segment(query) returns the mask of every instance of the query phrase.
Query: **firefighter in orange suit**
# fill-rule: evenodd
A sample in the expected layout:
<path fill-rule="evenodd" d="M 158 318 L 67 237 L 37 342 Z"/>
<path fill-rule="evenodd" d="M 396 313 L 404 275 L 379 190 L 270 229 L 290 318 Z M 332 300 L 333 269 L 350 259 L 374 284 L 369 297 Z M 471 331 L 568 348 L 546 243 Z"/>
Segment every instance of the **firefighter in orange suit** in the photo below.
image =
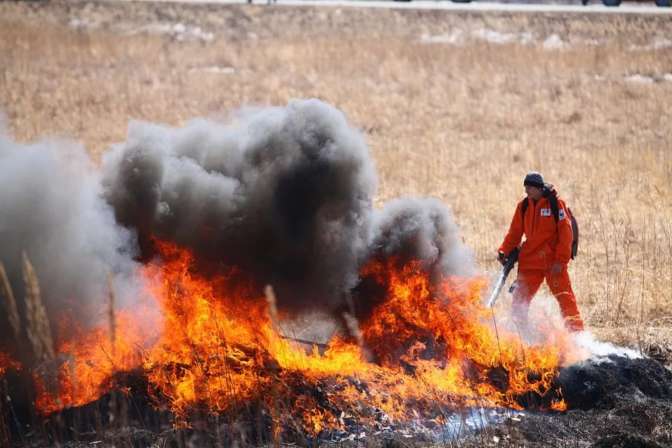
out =
<path fill-rule="evenodd" d="M 573 233 L 570 219 L 564 202 L 560 200 L 552 186 L 545 184 L 542 175 L 536 172 L 530 172 L 525 177 L 524 184 L 527 197 L 518 204 L 507 234 L 498 250 L 499 262 L 505 262 L 508 254 L 520 244 L 523 234 L 525 238 L 520 249 L 519 258 L 518 276 L 514 284 L 513 295 L 513 319 L 522 331 L 526 331 L 528 323 L 528 310 L 531 301 L 544 279 L 558 302 L 567 328 L 571 331 L 582 331 L 584 328 L 568 273 L 567 267 L 572 255 L 572 245 Z M 555 216 L 551 206 L 551 200 L 555 202 Z M 557 195 L 551 199 L 549 195 Z"/>

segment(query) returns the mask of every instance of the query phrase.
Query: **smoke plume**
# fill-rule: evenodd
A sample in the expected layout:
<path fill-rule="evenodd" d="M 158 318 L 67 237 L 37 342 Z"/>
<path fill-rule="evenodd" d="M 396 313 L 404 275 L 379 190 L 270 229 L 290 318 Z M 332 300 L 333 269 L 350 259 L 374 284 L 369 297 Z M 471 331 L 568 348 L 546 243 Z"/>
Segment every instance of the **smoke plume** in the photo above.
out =
<path fill-rule="evenodd" d="M 414 260 L 423 262 L 426 270 L 437 275 L 448 273 L 459 275 L 473 274 L 474 269 L 470 251 L 458 238 L 458 229 L 449 210 L 438 199 L 428 198 L 405 198 L 392 200 L 380 211 L 374 214 L 374 234 L 369 250 L 370 256 L 383 259 L 394 257 L 402 263 Z"/>
<path fill-rule="evenodd" d="M 44 142 L 28 145 L 18 144 L 0 135 L 0 178 L 3 184 L 0 190 L 0 260 L 4 265 L 16 298 L 24 297 L 22 273 L 22 252 L 33 264 L 39 281 L 42 298 L 50 315 L 65 311 L 73 312 L 84 322 L 93 318 L 108 297 L 108 276 L 113 275 L 116 296 L 121 300 L 133 296 L 135 264 L 132 259 L 135 245 L 132 232 L 116 224 L 112 209 L 103 199 L 101 194 L 100 173 L 94 168 L 83 147 L 67 142 Z"/>
<path fill-rule="evenodd" d="M 342 312 L 361 283 L 360 268 L 372 259 L 421 260 L 431 273 L 469 273 L 474 269 L 470 253 L 460 241 L 450 212 L 439 201 L 430 199 L 399 199 L 377 211 L 371 203 L 376 191 L 376 171 L 362 134 L 350 125 L 340 111 L 318 100 L 292 101 L 286 107 L 241 110 L 228 125 L 198 118 L 181 129 L 136 121 L 130 124 L 127 141 L 109 149 L 100 170 L 94 166 L 83 147 L 70 142 L 46 141 L 26 146 L 0 136 L 0 256 L 17 299 L 24 296 L 21 265 L 24 250 L 34 266 L 49 316 L 53 318 L 67 312 L 85 323 L 100 317 L 108 296 L 108 277 L 112 274 L 114 291 L 120 306 L 136 298 L 140 292 L 136 277 L 140 263 L 151 259 L 156 238 L 190 248 L 211 274 L 234 268 L 257 286 L 261 297 L 264 285 L 272 284 L 282 309 L 292 311 Z M 370 309 L 372 297 L 355 293 L 359 309 Z"/>
<path fill-rule="evenodd" d="M 371 256 L 393 256 L 422 257 L 436 271 L 459 272 L 472 265 L 467 252 L 457 238 L 457 230 L 449 213 L 437 200 L 397 200 L 380 212 L 374 212 L 372 201 L 376 187 L 376 173 L 363 136 L 351 126 L 340 111 L 318 100 L 290 101 L 289 106 L 243 111 L 233 124 L 225 125 L 199 119 L 180 129 L 135 122 L 130 126 L 128 141 L 109 152 L 104 162 L 105 197 L 114 208 L 117 220 L 125 226 L 137 230 L 143 250 L 150 253 L 152 236 L 194 249 L 201 259 L 239 268 L 262 284 L 273 284 L 281 306 L 291 309 L 334 309 L 343 305 L 344 296 L 358 283 L 358 269 Z"/>

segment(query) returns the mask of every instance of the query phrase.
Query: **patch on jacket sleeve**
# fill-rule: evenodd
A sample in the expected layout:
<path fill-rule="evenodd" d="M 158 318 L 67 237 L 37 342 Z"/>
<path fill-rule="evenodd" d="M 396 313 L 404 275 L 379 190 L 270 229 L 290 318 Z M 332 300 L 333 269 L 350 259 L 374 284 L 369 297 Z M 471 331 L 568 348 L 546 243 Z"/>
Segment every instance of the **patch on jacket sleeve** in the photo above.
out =
<path fill-rule="evenodd" d="M 565 213 L 564 209 L 560 209 L 558 212 L 558 218 L 559 220 L 563 220 L 565 217 Z"/>

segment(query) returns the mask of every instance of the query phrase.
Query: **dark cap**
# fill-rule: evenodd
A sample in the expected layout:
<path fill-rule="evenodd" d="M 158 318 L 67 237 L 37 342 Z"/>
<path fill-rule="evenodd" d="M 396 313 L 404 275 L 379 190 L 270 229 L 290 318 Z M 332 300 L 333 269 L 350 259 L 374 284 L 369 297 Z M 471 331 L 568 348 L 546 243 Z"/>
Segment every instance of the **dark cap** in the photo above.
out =
<path fill-rule="evenodd" d="M 524 186 L 531 186 L 543 189 L 545 184 L 544 183 L 543 177 L 540 173 L 532 171 L 528 173 L 525 177 L 524 182 Z"/>

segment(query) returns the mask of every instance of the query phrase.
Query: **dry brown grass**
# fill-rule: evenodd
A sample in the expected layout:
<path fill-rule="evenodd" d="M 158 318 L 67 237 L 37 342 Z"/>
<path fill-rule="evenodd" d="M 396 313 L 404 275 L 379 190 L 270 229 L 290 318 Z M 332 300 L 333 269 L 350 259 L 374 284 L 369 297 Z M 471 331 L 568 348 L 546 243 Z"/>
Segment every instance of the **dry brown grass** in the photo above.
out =
<path fill-rule="evenodd" d="M 0 300 L 2 300 L 4 310 L 6 314 L 8 322 L 12 330 L 14 337 L 14 341 L 17 342 L 20 340 L 20 336 L 21 328 L 17 305 L 11 286 L 3 264 L 0 262 Z"/>
<path fill-rule="evenodd" d="M 571 268 L 575 289 L 589 326 L 604 337 L 634 345 L 650 336 L 672 341 L 672 132 L 671 126 L 672 82 L 631 83 L 624 77 L 639 73 L 659 79 L 672 72 L 672 48 L 631 51 L 666 37 L 668 18 L 617 16 L 474 14 L 273 7 L 183 7 L 177 6 L 52 4 L 46 7 L 0 3 L 0 102 L 8 116 L 11 133 L 22 141 L 55 134 L 78 138 L 96 155 L 112 143 L 124 140 L 129 118 L 179 125 L 196 116 L 218 117 L 244 104 L 283 104 L 295 97 L 318 97 L 338 106 L 366 135 L 381 178 L 376 204 L 401 195 L 437 196 L 450 206 L 482 269 L 494 269 L 493 253 L 501 240 L 522 191 L 521 180 L 526 170 L 537 169 L 558 186 L 582 224 L 580 255 Z M 420 36 L 449 34 L 461 28 L 467 36 L 481 28 L 509 33 L 532 32 L 535 43 L 497 45 L 469 37 L 462 45 L 422 43 Z M 197 25 L 215 35 L 215 40 L 178 42 L 168 35 L 121 34 L 155 21 Z M 541 42 L 553 33 L 575 44 L 566 50 L 545 50 Z M 96 20 L 99 28 L 79 31 L 66 25 L 74 19 Z M 230 74 L 207 72 L 211 66 L 232 67 Z"/>
<path fill-rule="evenodd" d="M 36 363 L 40 363 L 53 360 L 55 356 L 55 352 L 49 320 L 43 303 L 41 299 L 40 289 L 38 279 L 32 264 L 24 251 L 23 256 L 23 275 L 25 287 L 25 298 L 26 334 L 34 355 L 33 359 Z"/>

